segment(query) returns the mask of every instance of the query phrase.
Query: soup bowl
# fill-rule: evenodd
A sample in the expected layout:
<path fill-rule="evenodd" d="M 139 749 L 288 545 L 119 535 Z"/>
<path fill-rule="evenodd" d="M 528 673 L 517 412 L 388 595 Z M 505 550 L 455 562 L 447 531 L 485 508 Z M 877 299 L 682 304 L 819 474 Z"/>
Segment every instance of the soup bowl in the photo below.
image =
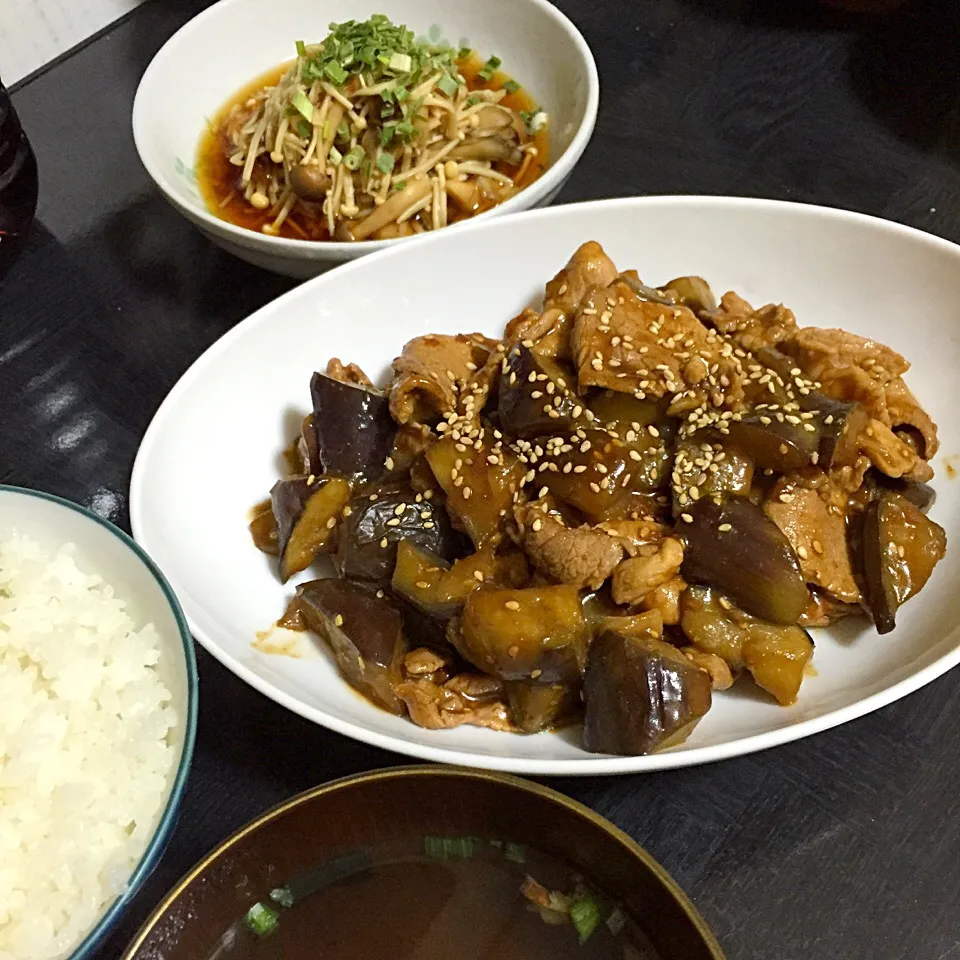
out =
<path fill-rule="evenodd" d="M 339 262 L 416 238 L 351 242 L 308 241 L 268 235 L 227 222 L 209 210 L 198 188 L 194 166 L 198 147 L 208 122 L 231 97 L 266 71 L 294 57 L 296 41 L 316 42 L 326 36 L 331 22 L 363 20 L 379 12 L 436 42 L 470 46 L 483 56 L 498 55 L 505 71 L 516 77 L 549 115 L 550 161 L 547 169 L 537 180 L 501 204 L 464 222 L 473 222 L 548 204 L 563 186 L 586 147 L 594 128 L 599 98 L 598 70 L 587 44 L 573 23 L 546 0 L 315 0 L 272 0 L 266 13 L 262 0 L 221 0 L 182 27 L 159 51 L 141 79 L 134 103 L 132 120 L 135 143 L 145 168 L 167 200 L 216 244 L 247 261 L 270 270 L 299 278 L 312 276 Z"/>
<path fill-rule="evenodd" d="M 521 842 L 561 862 L 598 892 L 614 900 L 649 940 L 656 960 L 723 960 L 722 949 L 689 899 L 659 864 L 623 832 L 587 808 L 548 788 L 508 775 L 448 767 L 409 766 L 361 774 L 314 788 L 272 809 L 227 839 L 179 882 L 150 917 L 125 952 L 122 960 L 210 960 L 228 947 L 225 935 L 258 902 L 271 904 L 270 894 L 292 877 L 363 848 L 375 849 L 407 837 L 465 837 Z M 377 904 L 358 905 L 358 918 L 373 916 Z"/>

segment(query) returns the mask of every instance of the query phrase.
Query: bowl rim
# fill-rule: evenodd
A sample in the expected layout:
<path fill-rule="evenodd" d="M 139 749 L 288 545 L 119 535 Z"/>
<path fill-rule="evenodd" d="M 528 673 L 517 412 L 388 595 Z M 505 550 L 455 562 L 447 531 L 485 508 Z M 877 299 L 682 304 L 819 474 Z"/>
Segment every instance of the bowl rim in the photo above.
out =
<path fill-rule="evenodd" d="M 54 494 L 19 486 L 0 483 L 0 495 L 11 494 L 47 501 L 76 513 L 104 528 L 122 542 L 148 570 L 157 582 L 173 614 L 177 624 L 187 672 L 187 713 L 185 718 L 183 747 L 168 799 L 152 836 L 124 888 L 68 956 L 66 960 L 87 960 L 120 918 L 121 914 L 160 860 L 173 829 L 184 792 L 194 752 L 198 719 L 199 693 L 199 677 L 193 640 L 185 615 L 171 586 L 157 565 L 138 543 L 116 525 L 79 504 Z"/>
<path fill-rule="evenodd" d="M 960 642 L 915 672 L 852 703 L 788 725 L 688 751 L 669 750 L 641 756 L 589 755 L 559 759 L 503 757 L 495 752 L 469 752 L 445 744 L 441 738 L 429 744 L 417 743 L 400 735 L 378 731 L 361 722 L 344 719 L 279 688 L 245 665 L 195 624 L 198 642 L 218 661 L 259 692 L 302 717 L 342 735 L 379 748 L 423 760 L 519 773 L 526 776 L 599 776 L 643 774 L 716 762 L 781 746 L 833 728 L 873 712 L 920 689 L 960 663 Z M 682 208 L 710 207 L 758 210 L 772 214 L 781 211 L 826 221 L 861 225 L 905 238 L 960 260 L 960 244 L 895 221 L 837 207 L 776 199 L 720 195 L 647 195 L 603 199 L 556 205 L 468 227 L 478 234 L 511 229 L 511 225 L 533 219 L 548 224 L 552 218 L 564 218 L 574 212 L 599 213 L 605 210 L 630 210 L 640 215 L 645 208 L 666 204 Z M 273 316 L 329 280 L 329 272 L 300 283 L 250 314 L 208 347 L 184 372 L 161 403 L 145 431 L 133 465 L 130 483 L 131 526 L 137 539 L 143 538 L 140 503 L 144 466 L 170 408 L 217 357 L 243 335 L 251 325 L 271 322 Z M 338 267 L 334 275 L 340 278 L 355 270 L 368 270 L 383 257 L 402 255 L 402 246 L 378 253 L 372 261 L 365 257 Z M 426 244 L 442 242 L 440 233 L 418 239 Z"/>
<path fill-rule="evenodd" d="M 238 226 L 211 213 L 204 203 L 194 207 L 181 199 L 144 146 L 145 129 L 149 121 L 145 105 L 145 90 L 166 61 L 175 55 L 177 45 L 189 34 L 203 27 L 207 20 L 221 15 L 231 7 L 248 0 L 219 0 L 179 28 L 154 55 L 138 83 L 131 115 L 133 139 L 142 165 L 164 197 L 199 228 L 248 248 L 258 249 L 295 260 L 332 260 L 351 259 L 421 237 L 407 237 L 346 243 L 341 241 L 316 241 L 271 236 Z M 526 209 L 542 200 L 560 187 L 581 157 L 593 133 L 598 115 L 600 88 L 598 68 L 591 48 L 574 22 L 549 0 L 523 0 L 557 22 L 578 49 L 586 73 L 587 89 L 584 115 L 567 147 L 556 157 L 537 180 L 500 204 L 469 219 L 448 226 L 462 227 Z"/>
<path fill-rule="evenodd" d="M 426 777 L 453 778 L 490 783 L 542 799 L 571 812 L 601 830 L 642 864 L 678 905 L 714 960 L 727 960 L 716 937 L 689 896 L 663 866 L 631 836 L 591 808 L 554 789 L 512 774 L 450 765 L 414 764 L 387 767 L 348 775 L 317 785 L 273 806 L 235 831 L 217 845 L 183 875 L 155 908 L 121 955 L 120 960 L 133 960 L 146 939 L 180 897 L 206 869 L 220 859 L 247 836 L 298 807 L 330 794 L 379 781 Z"/>

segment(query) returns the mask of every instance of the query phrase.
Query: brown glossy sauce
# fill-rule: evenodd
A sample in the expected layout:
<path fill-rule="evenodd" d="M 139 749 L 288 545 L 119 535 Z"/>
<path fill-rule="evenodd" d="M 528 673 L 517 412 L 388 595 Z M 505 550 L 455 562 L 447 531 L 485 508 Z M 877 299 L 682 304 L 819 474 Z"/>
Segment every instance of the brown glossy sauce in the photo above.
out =
<path fill-rule="evenodd" d="M 240 920 L 222 941 L 232 945 L 216 952 L 217 960 L 474 960 L 657 960 L 646 937 L 629 922 L 615 934 L 602 920 L 582 945 L 571 921 L 550 925 L 519 890 L 528 874 L 549 890 L 574 893 L 574 873 L 552 858 L 526 848 L 524 863 L 510 862 L 500 850 L 478 840 L 483 849 L 470 858 L 435 859 L 426 856 L 375 851 L 371 864 L 340 880 L 303 896 L 286 909 L 265 900 L 280 916 L 271 934 L 257 937 Z M 299 889 L 294 879 L 286 889 Z M 322 875 L 324 864 L 315 871 Z"/>
<path fill-rule="evenodd" d="M 241 227 L 259 232 L 263 226 L 274 222 L 276 211 L 255 209 L 244 199 L 241 181 L 242 169 L 229 162 L 227 146 L 220 132 L 233 107 L 244 103 L 265 86 L 275 86 L 294 61 L 290 60 L 257 77 L 231 97 L 215 115 L 200 141 L 196 164 L 197 184 L 210 212 L 222 219 Z M 302 208 L 297 208 L 282 224 L 277 235 L 288 238 L 321 241 L 329 240 L 326 218 L 319 214 L 309 219 Z M 488 82 L 477 76 L 485 61 L 478 56 L 473 54 L 457 63 L 469 90 L 500 89 L 510 78 L 508 74 L 497 72 Z M 541 176 L 549 164 L 549 123 L 531 138 L 537 149 L 537 157 L 527 166 L 522 178 L 516 180 L 517 191 L 528 186 Z M 518 111 L 532 111 L 537 105 L 531 95 L 522 87 L 499 101 L 504 105 Z M 494 206 L 493 202 L 485 202 L 471 213 L 461 211 L 456 204 L 450 204 L 448 217 L 451 223 L 469 218 Z M 497 162 L 493 168 L 508 176 L 515 177 L 519 167 Z"/>

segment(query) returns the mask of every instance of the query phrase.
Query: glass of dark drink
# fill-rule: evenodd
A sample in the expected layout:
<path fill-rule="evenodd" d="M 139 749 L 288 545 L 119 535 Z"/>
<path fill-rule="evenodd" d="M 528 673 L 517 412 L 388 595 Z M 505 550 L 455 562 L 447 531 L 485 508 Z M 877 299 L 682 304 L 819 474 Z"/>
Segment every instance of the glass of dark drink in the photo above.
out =
<path fill-rule="evenodd" d="M 21 249 L 34 214 L 37 200 L 38 180 L 36 161 L 7 92 L 0 81 L 0 279 L 4 276 Z"/>

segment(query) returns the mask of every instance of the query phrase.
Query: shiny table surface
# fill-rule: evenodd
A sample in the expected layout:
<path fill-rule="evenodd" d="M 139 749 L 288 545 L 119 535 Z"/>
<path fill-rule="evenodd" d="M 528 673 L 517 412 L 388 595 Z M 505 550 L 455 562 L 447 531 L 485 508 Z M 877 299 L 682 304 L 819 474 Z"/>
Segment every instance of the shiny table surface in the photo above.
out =
<path fill-rule="evenodd" d="M 960 28 L 960 4 L 912 2 L 890 18 L 850 19 L 792 0 L 560 0 L 598 54 L 603 93 L 596 135 L 564 193 L 564 200 L 647 193 L 750 194 L 842 206 L 901 221 L 960 241 L 960 74 L 951 62 Z M 127 486 L 139 440 L 160 401 L 190 363 L 233 324 L 292 285 L 233 259 L 210 245 L 154 193 L 134 151 L 128 119 L 138 78 L 161 42 L 205 4 L 200 0 L 152 0 L 125 21 L 14 90 L 14 100 L 37 154 L 42 184 L 38 220 L 27 250 L 0 287 L 0 481 L 35 487 L 81 502 L 127 528 Z M 548 781 L 599 811 L 643 843 L 689 892 L 732 958 L 747 960 L 943 959 L 960 956 L 960 673 L 956 670 L 905 700 L 841 728 L 768 752 L 701 768 L 633 777 Z M 405 762 L 399 757 L 341 738 L 288 713 L 248 688 L 200 650 L 201 712 L 197 753 L 176 832 L 167 853 L 101 956 L 113 960 L 166 889 L 202 854 L 256 813 L 310 785 L 353 772 Z M 865 309 L 882 288 L 865 292 Z"/>

